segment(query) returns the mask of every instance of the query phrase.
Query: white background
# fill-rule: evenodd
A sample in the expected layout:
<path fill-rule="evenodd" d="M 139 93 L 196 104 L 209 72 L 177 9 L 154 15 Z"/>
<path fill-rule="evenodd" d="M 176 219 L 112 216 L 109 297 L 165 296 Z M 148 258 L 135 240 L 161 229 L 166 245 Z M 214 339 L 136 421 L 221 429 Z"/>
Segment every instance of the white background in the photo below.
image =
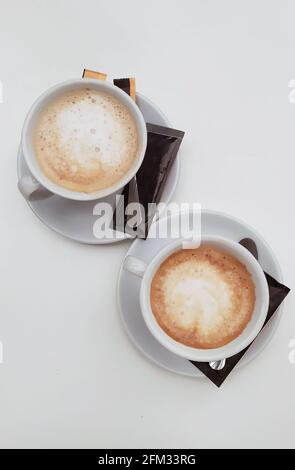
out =
<path fill-rule="evenodd" d="M 201 202 L 204 207 L 222 210 L 244 219 L 258 230 L 272 246 L 280 261 L 286 283 L 294 288 L 295 105 L 288 101 L 288 81 L 295 77 L 295 3 L 291 1 L 195 1 L 34 0 L 0 0 L 0 77 L 4 87 L 4 102 L 0 106 L 1 289 L 0 300 L 0 339 L 3 343 L 4 362 L 0 367 L 0 447 L 182 447 L 294 447 L 295 410 L 294 405 L 295 368 L 288 360 L 289 342 L 295 336 L 295 305 L 293 293 L 286 299 L 284 315 L 275 337 L 256 360 L 229 376 L 220 390 L 206 380 L 195 380 L 174 375 L 147 362 L 131 345 L 119 320 L 115 294 L 118 270 L 129 243 L 112 246 L 83 246 L 67 240 L 50 231 L 36 219 L 16 189 L 16 155 L 23 121 L 29 106 L 41 92 L 55 83 L 80 76 L 84 67 L 108 72 L 111 77 L 136 76 L 138 89 L 157 103 L 175 126 L 186 131 L 181 156 L 182 163 L 180 179 L 174 201 Z"/>

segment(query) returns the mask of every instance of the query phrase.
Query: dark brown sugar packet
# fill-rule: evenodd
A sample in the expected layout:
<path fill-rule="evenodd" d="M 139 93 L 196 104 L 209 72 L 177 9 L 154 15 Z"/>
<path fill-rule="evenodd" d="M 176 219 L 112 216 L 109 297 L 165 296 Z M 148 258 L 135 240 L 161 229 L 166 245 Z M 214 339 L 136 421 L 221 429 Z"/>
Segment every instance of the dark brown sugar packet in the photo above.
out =
<path fill-rule="evenodd" d="M 209 363 L 192 361 L 190 362 L 200 370 L 219 388 L 225 380 L 255 340 L 250 345 L 236 355 L 226 359 L 224 368 L 220 370 L 215 370 L 210 367 Z M 274 314 L 291 289 L 280 283 L 267 273 L 265 274 L 269 289 L 269 307 L 267 316 L 263 328 Z M 244 239 L 239 242 L 246 248 L 258 259 L 258 254 L 256 245 L 254 241 L 250 239 Z"/>
<path fill-rule="evenodd" d="M 155 215 L 157 209 L 157 205 L 160 201 L 169 172 L 175 160 L 184 135 L 182 131 L 153 124 L 147 123 L 147 147 L 143 162 L 135 177 L 124 187 L 120 203 L 116 208 L 116 212 L 114 218 L 114 229 L 122 231 L 132 236 L 136 236 L 140 238 L 147 238 L 148 232 Z M 127 205 L 132 203 L 132 209 L 129 215 L 126 214 Z M 135 211 L 139 217 L 134 217 Z M 134 203 L 138 204 L 136 210 Z"/>
<path fill-rule="evenodd" d="M 133 77 L 129 78 L 127 78 L 115 79 L 113 81 L 114 85 L 118 86 L 120 88 L 124 91 L 135 101 L 136 101 L 136 95 L 135 78 Z"/>
<path fill-rule="evenodd" d="M 125 232 L 134 237 L 147 238 L 149 228 L 153 220 L 156 210 L 156 206 L 160 201 L 169 172 L 176 157 L 185 132 L 158 125 L 147 123 L 147 148 L 143 162 L 135 177 L 124 187 L 120 201 L 117 205 L 113 220 L 113 229 Z M 136 100 L 135 78 L 123 78 L 121 79 L 114 79 L 114 84 L 120 88 Z M 134 213 L 131 211 L 129 215 L 125 213 L 128 204 L 132 204 Z M 138 205 L 135 212 L 134 203 Z M 137 217 L 133 217 L 136 211 Z"/>

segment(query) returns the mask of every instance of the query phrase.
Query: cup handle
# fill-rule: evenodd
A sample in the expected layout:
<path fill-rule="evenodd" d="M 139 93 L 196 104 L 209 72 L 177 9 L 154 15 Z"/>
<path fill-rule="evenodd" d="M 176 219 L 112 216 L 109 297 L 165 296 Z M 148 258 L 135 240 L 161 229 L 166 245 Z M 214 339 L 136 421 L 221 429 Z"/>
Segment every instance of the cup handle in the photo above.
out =
<path fill-rule="evenodd" d="M 30 175 L 26 175 L 19 180 L 17 185 L 20 192 L 26 200 L 35 200 L 44 199 L 49 197 L 53 195 L 53 194 L 41 185 L 34 177 Z"/>
<path fill-rule="evenodd" d="M 140 259 L 132 256 L 127 256 L 124 261 L 123 265 L 124 269 L 139 277 L 143 277 L 145 271 L 147 266 L 147 263 L 146 263 Z"/>

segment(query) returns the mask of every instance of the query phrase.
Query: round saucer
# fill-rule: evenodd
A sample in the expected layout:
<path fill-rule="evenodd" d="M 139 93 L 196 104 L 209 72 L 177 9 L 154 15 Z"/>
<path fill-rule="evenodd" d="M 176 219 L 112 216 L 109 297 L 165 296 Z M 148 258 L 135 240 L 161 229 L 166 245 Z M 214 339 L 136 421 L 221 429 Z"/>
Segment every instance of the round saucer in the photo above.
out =
<path fill-rule="evenodd" d="M 194 366 L 191 362 L 178 356 L 164 348 L 151 334 L 146 326 L 140 311 L 139 294 L 141 279 L 124 270 L 122 262 L 119 274 L 117 289 L 117 296 L 120 315 L 123 323 L 131 340 L 144 356 L 159 366 L 179 374 L 194 377 L 204 377 L 201 371 Z M 217 235 L 238 242 L 244 238 L 252 238 L 257 245 L 259 262 L 264 270 L 282 283 L 282 276 L 280 267 L 271 249 L 262 237 L 252 228 L 244 222 L 227 214 L 209 210 L 203 210 L 201 219 L 203 235 Z M 237 365 L 238 368 L 246 364 L 253 359 L 263 350 L 270 340 L 278 326 L 282 313 L 282 305 L 266 325 Z M 133 242 L 126 255 L 138 257 L 148 263 L 160 249 L 171 241 L 171 239 L 148 238 L 147 240 L 137 239 Z M 165 224 L 165 218 L 160 218 L 155 224 Z M 172 218 L 180 216 L 176 214 Z"/>
<path fill-rule="evenodd" d="M 97 238 L 94 236 L 93 229 L 94 224 L 97 219 L 94 208 L 97 202 L 106 202 L 115 207 L 116 198 L 116 194 L 112 194 L 106 198 L 95 201 L 74 201 L 54 195 L 46 199 L 28 201 L 29 206 L 35 214 L 47 227 L 64 236 L 71 239 L 82 243 L 93 244 L 105 244 L 114 243 L 130 237 L 120 232 L 116 232 L 116 237 L 114 237 L 114 233 L 111 229 L 107 235 L 103 238 Z M 137 103 L 143 114 L 145 121 L 156 124 L 171 127 L 171 125 L 166 117 L 157 106 L 141 94 L 137 94 Z M 179 158 L 176 159 L 169 173 L 163 193 L 161 198 L 161 202 L 169 202 L 175 190 L 179 175 Z M 22 154 L 21 145 L 18 154 L 18 165 L 17 170 L 19 179 L 29 173 L 29 171 Z"/>

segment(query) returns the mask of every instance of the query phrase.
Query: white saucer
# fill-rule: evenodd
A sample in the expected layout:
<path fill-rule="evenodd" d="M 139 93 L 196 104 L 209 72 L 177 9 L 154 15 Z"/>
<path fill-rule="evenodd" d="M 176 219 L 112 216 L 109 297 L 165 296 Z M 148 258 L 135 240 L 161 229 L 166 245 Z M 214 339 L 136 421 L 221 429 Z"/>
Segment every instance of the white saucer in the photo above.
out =
<path fill-rule="evenodd" d="M 141 315 L 139 301 L 139 292 L 141 279 L 126 271 L 121 267 L 119 274 L 117 290 L 118 305 L 121 318 L 131 340 L 143 355 L 159 366 L 179 374 L 194 377 L 205 377 L 190 361 L 181 358 L 165 349 L 162 345 L 157 342 L 148 330 Z M 244 222 L 229 215 L 223 213 L 207 210 L 203 210 L 202 215 L 202 235 L 218 235 L 238 242 L 244 238 L 250 238 L 254 240 L 258 249 L 259 262 L 264 270 L 280 282 L 282 282 L 282 276 L 280 267 L 270 247 L 258 233 Z M 274 315 L 239 362 L 236 367 L 244 365 L 253 359 L 263 350 L 270 340 L 278 326 L 282 313 L 282 305 Z M 137 239 L 133 242 L 126 255 L 136 256 L 147 262 L 164 246 L 172 239 L 148 239 L 147 240 Z M 162 224 L 166 220 L 161 218 L 155 224 Z M 177 214 L 171 217 L 178 217 Z"/>
<path fill-rule="evenodd" d="M 29 201 L 28 204 L 37 217 L 47 226 L 56 232 L 66 237 L 79 242 L 90 244 L 104 244 L 113 243 L 129 237 L 124 234 L 120 233 L 118 238 L 112 236 L 114 232 L 110 231 L 110 235 L 99 239 L 94 236 L 93 231 L 93 225 L 97 217 L 93 213 L 93 208 L 98 201 L 83 202 L 66 199 L 56 195 L 51 196 L 51 197 L 37 201 Z M 171 125 L 165 116 L 155 104 L 141 94 L 137 94 L 137 103 L 142 112 L 146 122 L 171 127 Z M 169 202 L 175 190 L 179 175 L 179 169 L 180 165 L 178 156 L 172 166 L 166 182 L 161 201 L 167 203 Z M 22 155 L 22 150 L 20 146 L 18 154 L 18 179 L 29 173 L 29 171 Z M 107 198 L 99 200 L 101 202 L 108 202 L 115 206 L 115 201 L 116 193 Z"/>

